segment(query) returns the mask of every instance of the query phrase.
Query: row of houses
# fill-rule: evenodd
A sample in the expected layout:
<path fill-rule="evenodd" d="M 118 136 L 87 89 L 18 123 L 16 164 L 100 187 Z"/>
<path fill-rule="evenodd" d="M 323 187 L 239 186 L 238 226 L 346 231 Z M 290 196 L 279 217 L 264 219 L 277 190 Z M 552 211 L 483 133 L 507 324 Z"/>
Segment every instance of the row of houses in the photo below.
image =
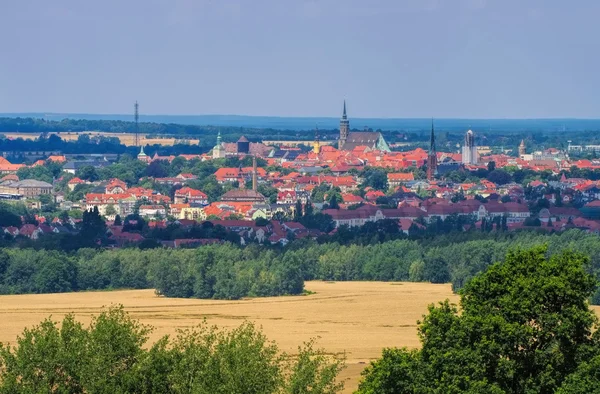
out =
<path fill-rule="evenodd" d="M 506 203 L 491 202 L 483 203 L 477 200 L 467 200 L 456 203 L 446 203 L 424 204 L 418 207 L 408 205 L 399 207 L 395 209 L 386 209 L 373 205 L 364 205 L 354 210 L 332 209 L 323 210 L 323 213 L 330 215 L 335 223 L 336 227 L 344 225 L 351 226 L 361 226 L 368 222 L 375 222 L 379 220 L 390 219 L 396 220 L 404 219 L 432 221 L 439 219 L 444 220 L 451 215 L 466 216 L 471 216 L 478 221 L 485 218 L 506 217 L 508 223 L 524 222 L 531 214 L 527 205 L 512 202 Z"/>

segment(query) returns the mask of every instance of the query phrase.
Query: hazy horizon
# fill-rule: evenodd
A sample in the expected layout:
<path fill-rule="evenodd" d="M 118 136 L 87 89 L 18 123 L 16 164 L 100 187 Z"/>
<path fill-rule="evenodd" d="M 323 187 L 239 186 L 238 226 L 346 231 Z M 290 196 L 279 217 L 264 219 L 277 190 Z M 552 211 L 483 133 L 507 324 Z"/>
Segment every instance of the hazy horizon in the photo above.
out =
<path fill-rule="evenodd" d="M 518 121 L 541 120 L 589 120 L 593 121 L 600 120 L 600 116 L 594 117 L 490 117 L 464 117 L 458 116 L 434 118 L 436 117 L 399 117 L 387 116 L 375 117 L 354 117 L 348 116 L 349 119 L 404 120 L 425 120 L 429 121 L 434 120 L 478 120 L 482 121 L 489 120 L 513 120 Z M 293 119 L 330 119 L 339 120 L 341 116 L 295 116 L 277 115 L 259 114 L 253 115 L 229 113 L 209 113 L 205 114 L 195 113 L 185 113 L 181 114 L 165 113 L 153 113 L 149 114 L 140 112 L 140 119 L 146 117 L 150 118 L 155 117 L 171 117 L 175 118 L 182 117 L 227 117 L 250 118 L 270 118 Z M 59 112 L 45 111 L 29 111 L 25 112 L 0 112 L 0 117 L 15 117 L 22 116 L 43 117 L 43 115 L 51 117 L 65 116 L 70 119 L 77 119 L 76 116 L 85 116 L 114 117 L 123 118 L 130 117 L 133 121 L 133 111 L 130 113 L 84 113 L 69 112 L 63 111 Z"/>
<path fill-rule="evenodd" d="M 300 0 L 284 3 L 279 0 L 147 0 L 88 2 L 73 0 L 23 0 L 4 4 L 0 18 L 0 44 L 6 57 L 0 64 L 0 113 L 129 114 L 138 99 L 141 114 L 201 115 L 238 114 L 242 116 L 305 117 L 340 117 L 343 99 L 347 99 L 349 116 L 358 119 L 417 119 L 421 118 L 474 119 L 594 119 L 598 117 L 600 81 L 600 54 L 596 51 L 600 27 L 596 22 L 600 3 L 593 0 L 579 0 L 576 5 L 558 0 L 454 0 L 372 0 Z"/>

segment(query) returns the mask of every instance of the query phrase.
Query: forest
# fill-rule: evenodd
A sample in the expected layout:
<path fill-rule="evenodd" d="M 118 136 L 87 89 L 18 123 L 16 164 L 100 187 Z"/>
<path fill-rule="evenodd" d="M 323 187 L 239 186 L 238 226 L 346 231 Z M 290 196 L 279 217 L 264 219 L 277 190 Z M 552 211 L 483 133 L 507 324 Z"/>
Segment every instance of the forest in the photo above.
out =
<path fill-rule="evenodd" d="M 504 233 L 471 232 L 450 234 L 416 240 L 402 239 L 381 242 L 342 244 L 335 242 L 320 243 L 309 240 L 296 240 L 284 247 L 269 247 L 253 244 L 243 247 L 228 243 L 203 246 L 195 249 L 183 249 L 171 250 L 159 248 L 143 250 L 134 247 L 115 250 L 105 250 L 85 248 L 72 252 L 11 248 L 0 249 L 0 294 L 40 293 L 129 288 L 137 289 L 152 288 L 164 296 L 223 299 L 237 299 L 248 296 L 269 296 L 304 293 L 304 280 L 348 281 L 358 280 L 451 283 L 455 292 L 464 287 L 474 276 L 494 263 L 502 260 L 508 251 L 547 244 L 550 257 L 564 250 L 577 250 L 590 258 L 588 272 L 596 277 L 600 277 L 600 238 L 575 229 L 561 233 L 550 234 L 527 231 Z M 600 293 L 595 292 L 590 300 L 600 305 Z"/>
<path fill-rule="evenodd" d="M 500 125 L 492 131 L 489 125 L 480 124 L 474 128 L 477 145 L 510 148 L 515 156 L 521 139 L 525 139 L 529 150 L 553 147 L 565 150 L 570 139 L 574 144 L 600 144 L 600 138 L 596 133 L 589 133 L 597 126 L 584 122 L 575 129 L 566 133 L 556 124 L 542 124 L 519 127 L 509 123 Z M 265 127 L 248 127 L 174 124 L 176 123 L 139 122 L 139 132 L 148 135 L 159 135 L 178 137 L 187 136 L 200 137 L 201 147 L 206 150 L 215 146 L 217 132 L 221 132 L 224 141 L 233 142 L 243 135 L 253 141 L 259 141 L 265 139 L 292 140 L 304 140 L 311 141 L 314 137 L 314 129 L 299 130 Z M 96 131 L 115 132 L 135 132 L 135 125 L 133 121 L 98 119 L 63 119 L 59 121 L 36 118 L 0 117 L 0 133 L 15 132 L 35 133 Z M 427 148 L 429 139 L 430 128 L 422 126 L 428 122 L 415 125 L 409 120 L 405 120 L 406 126 L 393 129 L 368 129 L 381 132 L 389 143 L 399 142 L 406 144 L 397 149 L 408 150 L 418 147 Z M 467 120 L 462 127 L 459 120 L 447 125 L 436 128 L 436 144 L 441 151 L 455 151 L 456 144 L 463 144 L 464 134 L 470 124 Z M 43 150 L 49 146 L 42 141 L 18 142 L 4 142 L 5 147 L 0 140 L 0 147 L 5 151 Z M 125 147 L 107 143 L 104 139 L 102 150 L 96 147 L 93 152 L 121 153 L 126 151 Z M 322 140 L 335 140 L 339 133 L 339 129 L 320 129 L 319 133 Z M 67 153 L 76 153 L 73 143 L 64 143 L 59 146 L 55 145 L 54 149 L 60 149 Z M 187 153 L 185 145 L 178 145 L 178 153 Z M 362 131 L 364 128 L 357 129 L 353 127 L 353 131 Z M 440 123 L 445 124 L 449 120 L 444 120 Z"/>

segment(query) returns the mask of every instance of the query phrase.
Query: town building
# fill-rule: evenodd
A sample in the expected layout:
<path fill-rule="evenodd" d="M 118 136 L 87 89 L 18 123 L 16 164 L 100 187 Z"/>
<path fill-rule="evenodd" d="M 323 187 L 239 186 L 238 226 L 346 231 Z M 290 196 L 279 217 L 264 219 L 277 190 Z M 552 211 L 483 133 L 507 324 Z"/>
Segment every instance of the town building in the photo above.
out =
<path fill-rule="evenodd" d="M 219 130 L 217 137 L 217 142 L 215 146 L 212 151 L 212 157 L 213 159 L 217 159 L 224 158 L 226 155 L 225 149 L 222 145 L 221 134 Z"/>
<path fill-rule="evenodd" d="M 141 145 L 140 153 L 137 155 L 137 159 L 143 162 L 148 163 L 152 161 L 152 158 L 145 154 L 143 145 L 142 147 Z"/>
<path fill-rule="evenodd" d="M 475 139 L 474 134 L 472 130 L 468 130 L 465 135 L 464 142 L 462 149 L 462 164 L 468 164 L 473 165 L 478 163 L 478 154 L 477 147 L 475 143 Z"/>
<path fill-rule="evenodd" d="M 166 209 L 164 206 L 160 205 L 141 205 L 139 208 L 139 215 L 142 217 L 150 217 L 154 218 L 158 217 L 162 217 L 166 216 Z"/>
<path fill-rule="evenodd" d="M 358 147 L 365 147 L 371 150 L 376 150 L 386 152 L 390 152 L 391 150 L 389 146 L 380 132 L 372 132 L 368 131 L 360 132 L 351 132 L 346 110 L 346 103 L 344 99 L 343 114 L 341 119 L 339 128 L 340 130 L 338 144 L 338 150 L 351 151 Z"/>
<path fill-rule="evenodd" d="M 174 195 L 174 200 L 175 204 L 188 203 L 198 205 L 208 205 L 208 196 L 201 191 L 193 189 L 189 187 L 184 187 L 177 190 Z"/>
<path fill-rule="evenodd" d="M 35 198 L 41 195 L 50 195 L 53 189 L 52 185 L 46 182 L 32 179 L 26 179 L 21 181 L 5 181 L 0 184 L 0 194 L 21 196 L 23 198 Z"/>
<path fill-rule="evenodd" d="M 523 138 L 520 144 L 518 149 L 519 157 L 522 158 L 526 155 L 526 147 L 524 139 Z"/>
<path fill-rule="evenodd" d="M 9 162 L 6 158 L 0 156 L 0 174 L 16 174 L 19 169 L 25 167 L 25 165 L 23 164 L 13 164 Z"/>

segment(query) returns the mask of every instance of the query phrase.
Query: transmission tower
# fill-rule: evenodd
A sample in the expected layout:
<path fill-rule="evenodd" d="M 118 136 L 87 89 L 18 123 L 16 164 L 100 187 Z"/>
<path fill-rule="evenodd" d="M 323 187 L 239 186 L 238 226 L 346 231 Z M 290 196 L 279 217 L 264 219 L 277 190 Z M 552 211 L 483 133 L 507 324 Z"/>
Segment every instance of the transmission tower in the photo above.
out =
<path fill-rule="evenodd" d="M 134 105 L 134 109 L 135 129 L 135 146 L 138 147 L 139 145 L 139 105 L 137 101 L 136 101 Z"/>

